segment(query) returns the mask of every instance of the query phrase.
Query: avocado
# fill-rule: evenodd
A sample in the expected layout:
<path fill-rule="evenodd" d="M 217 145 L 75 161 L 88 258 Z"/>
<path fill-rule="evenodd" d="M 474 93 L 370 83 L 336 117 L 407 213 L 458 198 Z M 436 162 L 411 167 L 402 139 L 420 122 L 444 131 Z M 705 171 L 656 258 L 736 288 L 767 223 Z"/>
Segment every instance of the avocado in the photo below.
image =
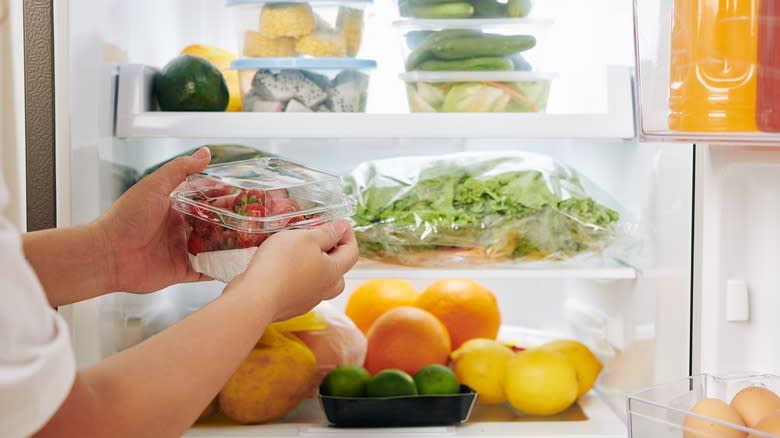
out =
<path fill-rule="evenodd" d="M 165 111 L 225 111 L 229 101 L 229 94 L 226 82 L 222 74 L 215 64 L 201 57 L 186 54 L 178 56 L 165 65 L 156 76 L 154 89 L 161 109 Z"/>

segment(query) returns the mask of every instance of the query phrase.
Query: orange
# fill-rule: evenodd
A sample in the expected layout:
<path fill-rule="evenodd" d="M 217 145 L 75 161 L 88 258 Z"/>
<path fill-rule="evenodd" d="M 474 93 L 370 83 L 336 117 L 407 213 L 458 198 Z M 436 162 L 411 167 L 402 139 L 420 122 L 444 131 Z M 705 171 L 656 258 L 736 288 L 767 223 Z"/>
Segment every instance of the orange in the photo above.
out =
<path fill-rule="evenodd" d="M 432 314 L 416 307 L 402 306 L 389 310 L 376 320 L 369 331 L 367 337 L 368 341 L 365 368 L 373 375 L 384 369 L 399 369 L 411 375 L 428 365 L 435 364 L 446 365 L 450 351 L 450 338 L 444 325 Z"/>
<path fill-rule="evenodd" d="M 370 327 L 377 318 L 390 309 L 402 306 L 412 306 L 420 294 L 414 286 L 405 280 L 395 279 L 374 279 L 365 282 L 353 291 L 346 306 L 345 313 L 364 334 L 368 333 Z"/>
<path fill-rule="evenodd" d="M 425 289 L 416 302 L 415 306 L 425 310 L 436 316 L 444 325 L 449 333 L 453 350 L 457 349 L 465 342 L 474 338 L 481 338 L 496 339 L 501 321 L 500 313 L 495 296 L 490 290 L 473 280 L 463 279 L 447 279 L 434 282 Z"/>

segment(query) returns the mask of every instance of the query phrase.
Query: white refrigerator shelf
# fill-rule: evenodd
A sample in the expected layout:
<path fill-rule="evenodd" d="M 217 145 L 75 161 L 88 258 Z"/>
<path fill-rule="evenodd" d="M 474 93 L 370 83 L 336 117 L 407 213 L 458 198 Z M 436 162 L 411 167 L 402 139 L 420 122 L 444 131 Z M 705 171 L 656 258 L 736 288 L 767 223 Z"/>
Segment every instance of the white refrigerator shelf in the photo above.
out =
<path fill-rule="evenodd" d="M 499 437 L 520 436 L 530 438 L 572 438 L 577 437 L 624 438 L 626 434 L 626 425 L 607 405 L 601 398 L 591 393 L 581 398 L 576 405 L 556 416 L 537 419 L 530 417 L 519 417 L 506 405 L 476 405 L 467 421 L 456 426 L 441 426 L 398 428 L 336 428 L 330 427 L 318 402 L 313 399 L 304 400 L 298 407 L 282 419 L 266 425 L 239 425 L 213 424 L 195 425 L 183 437 L 236 438 L 240 437 L 293 436 L 362 437 L 421 437 L 462 436 Z"/>
<path fill-rule="evenodd" d="M 634 138 L 634 128 L 631 72 L 625 67 L 609 67 L 608 72 L 607 112 L 587 114 L 517 113 L 444 113 L 400 114 L 358 113 L 273 113 L 251 112 L 171 112 L 151 111 L 154 69 L 140 64 L 118 64 L 115 137 L 240 138 L 519 138 Z"/>
<path fill-rule="evenodd" d="M 394 267 L 362 267 L 358 266 L 346 274 L 346 279 L 365 280 L 363 279 L 384 278 L 423 279 L 440 278 L 489 279 L 515 279 L 519 280 L 542 279 L 608 280 L 633 280 L 637 278 L 637 272 L 633 267 L 625 266 L 542 268 L 470 268 L 466 269 L 450 268 L 416 268 Z"/>

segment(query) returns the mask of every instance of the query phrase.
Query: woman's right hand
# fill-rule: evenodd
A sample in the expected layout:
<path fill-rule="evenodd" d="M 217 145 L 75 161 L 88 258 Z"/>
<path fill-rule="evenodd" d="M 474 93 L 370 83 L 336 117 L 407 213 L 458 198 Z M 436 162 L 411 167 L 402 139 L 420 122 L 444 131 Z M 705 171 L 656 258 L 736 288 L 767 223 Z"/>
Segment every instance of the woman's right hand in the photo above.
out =
<path fill-rule="evenodd" d="M 348 221 L 344 220 L 308 229 L 282 231 L 271 236 L 258 248 L 246 271 L 228 284 L 224 293 L 248 293 L 261 306 L 273 309 L 274 321 L 282 321 L 307 312 L 324 300 L 328 300 L 340 294 L 344 288 L 344 274 L 352 268 L 358 259 L 358 248 L 354 233 Z"/>

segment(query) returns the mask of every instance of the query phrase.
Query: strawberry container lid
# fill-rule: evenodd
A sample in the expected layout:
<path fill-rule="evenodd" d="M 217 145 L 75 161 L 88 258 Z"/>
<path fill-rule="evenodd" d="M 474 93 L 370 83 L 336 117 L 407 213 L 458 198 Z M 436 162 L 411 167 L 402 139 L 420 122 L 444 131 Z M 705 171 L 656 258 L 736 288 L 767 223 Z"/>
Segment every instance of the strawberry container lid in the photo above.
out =
<path fill-rule="evenodd" d="M 350 217 L 354 210 L 353 202 L 344 195 L 341 178 L 337 175 L 283 159 L 270 157 L 207 166 L 201 174 L 191 175 L 171 195 L 175 210 L 191 217 L 238 231 L 253 233 L 269 233 L 291 228 L 303 228 Z M 253 210 L 248 204 L 257 204 Z"/>
<path fill-rule="evenodd" d="M 371 69 L 376 68 L 377 64 L 375 60 L 335 57 L 318 57 L 312 58 L 290 57 L 277 57 L 273 58 L 246 58 L 236 59 L 231 62 L 231 69 L 295 69 L 328 70 L 363 69 Z"/>

